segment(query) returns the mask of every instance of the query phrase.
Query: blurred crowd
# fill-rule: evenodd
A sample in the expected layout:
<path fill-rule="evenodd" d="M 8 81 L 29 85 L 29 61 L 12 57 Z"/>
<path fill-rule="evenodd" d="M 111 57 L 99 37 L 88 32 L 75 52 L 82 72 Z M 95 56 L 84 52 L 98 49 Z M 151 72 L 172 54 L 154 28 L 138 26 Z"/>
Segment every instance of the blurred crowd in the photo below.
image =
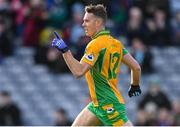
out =
<path fill-rule="evenodd" d="M 150 87 L 147 92 L 142 98 L 140 102 L 139 102 L 137 115 L 136 120 L 137 118 L 136 123 L 135 125 L 140 126 L 175 126 L 180 125 L 180 101 L 176 100 L 172 102 L 169 98 L 167 94 L 161 89 L 160 84 L 159 82 L 155 81 L 154 81 L 150 83 Z"/>
<path fill-rule="evenodd" d="M 25 124 L 23 120 L 23 115 L 22 111 L 20 107 L 17 103 L 13 101 L 12 96 L 9 91 L 3 90 L 1 90 L 0 93 L 0 126 L 24 126 Z M 54 124 L 52 125 L 57 126 L 70 126 L 72 123 L 72 121 L 68 118 L 67 113 L 62 107 L 57 108 L 59 109 L 55 109 L 54 113 L 52 114 L 54 121 L 53 120 Z"/>
<path fill-rule="evenodd" d="M 180 2 L 177 0 L 117 0 L 110 1 L 96 0 L 91 1 L 81 0 L 41 0 L 0 0 L 0 60 L 2 61 L 4 57 L 11 55 L 17 46 L 24 46 L 33 47 L 36 51 L 34 59 L 37 64 L 44 64 L 48 66 L 51 72 L 55 73 L 64 72 L 69 72 L 58 52 L 50 47 L 50 43 L 53 37 L 53 31 L 55 30 L 59 32 L 64 40 L 70 47 L 75 57 L 79 60 L 84 52 L 85 47 L 90 40 L 91 39 L 85 36 L 82 26 L 82 22 L 84 11 L 84 5 L 101 3 L 106 6 L 108 14 L 108 20 L 106 26 L 111 32 L 112 35 L 123 41 L 124 45 L 134 48 L 134 55 L 142 65 L 143 69 L 143 73 L 153 73 L 153 68 L 151 65 L 151 60 L 153 57 L 148 47 L 153 46 L 163 47 L 168 46 L 180 46 Z M 143 66 L 147 64 L 150 65 Z"/>
<path fill-rule="evenodd" d="M 156 73 L 152 63 L 153 57 L 152 53 L 149 47 L 153 46 L 163 48 L 169 46 L 180 46 L 180 0 L 113 0 L 109 1 L 99 0 L 27 0 L 0 0 L 0 64 L 6 57 L 14 55 L 16 48 L 21 47 L 32 47 L 35 51 L 34 60 L 36 64 L 43 64 L 47 66 L 52 73 L 60 73 L 69 72 L 69 71 L 62 57 L 57 50 L 50 47 L 53 36 L 53 30 L 59 32 L 64 40 L 70 48 L 74 56 L 76 57 L 79 61 L 83 54 L 86 46 L 90 39 L 91 38 L 86 37 L 82 26 L 82 21 L 84 13 L 84 6 L 90 4 L 95 4 L 100 3 L 106 6 L 108 14 L 108 18 L 106 26 L 111 32 L 111 34 L 123 42 L 124 45 L 131 48 L 130 52 L 137 60 L 141 65 L 143 74 L 147 74 Z M 180 125 L 180 111 L 179 102 L 170 102 L 168 98 L 158 87 L 158 85 L 152 85 L 152 87 L 144 98 L 139 105 L 139 110 L 137 116 L 137 125 Z M 64 116 L 65 112 L 63 109 L 59 109 L 55 115 L 56 119 L 63 119 L 58 117 L 61 112 Z M 21 125 L 20 120 L 16 120 L 13 125 Z M 2 93 L 3 96 L 9 96 L 9 93 Z M 69 120 L 65 120 L 68 126 L 70 124 Z M 57 125 L 61 125 L 59 122 Z"/>

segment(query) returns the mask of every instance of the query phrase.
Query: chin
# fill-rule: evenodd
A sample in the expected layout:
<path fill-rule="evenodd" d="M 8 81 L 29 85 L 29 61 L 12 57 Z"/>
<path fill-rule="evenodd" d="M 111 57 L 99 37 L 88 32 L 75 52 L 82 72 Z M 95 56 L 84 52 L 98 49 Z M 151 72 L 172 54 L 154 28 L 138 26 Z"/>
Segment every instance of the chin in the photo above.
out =
<path fill-rule="evenodd" d="M 91 37 L 88 33 L 84 34 L 89 37 Z"/>
<path fill-rule="evenodd" d="M 90 33 L 86 31 L 85 30 L 85 35 L 89 37 L 92 37 L 93 36 L 92 33 Z"/>

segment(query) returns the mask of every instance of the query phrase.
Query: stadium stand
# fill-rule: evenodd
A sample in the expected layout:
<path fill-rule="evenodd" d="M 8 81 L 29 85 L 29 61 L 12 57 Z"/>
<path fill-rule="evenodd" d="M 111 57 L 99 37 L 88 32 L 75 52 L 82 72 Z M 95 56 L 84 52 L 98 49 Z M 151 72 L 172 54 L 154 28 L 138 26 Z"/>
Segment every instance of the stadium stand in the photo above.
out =
<path fill-rule="evenodd" d="M 47 67 L 43 65 L 34 64 L 33 60 L 34 49 L 22 47 L 16 50 L 15 55 L 7 58 L 1 63 L 0 70 L 0 90 L 4 89 L 10 91 L 13 95 L 12 97 L 19 105 L 23 112 L 23 119 L 25 125 L 53 125 L 53 112 L 59 107 L 63 107 L 67 112 L 69 117 L 73 120 L 76 116 L 86 104 L 85 102 L 88 97 L 88 90 L 87 85 L 84 78 L 77 80 L 70 74 L 55 74 L 49 73 Z M 180 69 L 178 68 L 180 64 L 180 60 L 178 58 L 180 54 L 179 48 L 171 47 L 160 49 L 162 48 L 153 47 L 152 49 L 155 57 L 153 62 L 157 71 L 155 74 L 147 75 L 143 75 L 141 83 L 142 89 L 143 92 L 147 91 L 149 82 L 157 78 L 160 82 L 161 87 L 169 96 L 171 100 L 177 100 L 180 90 L 178 86 L 180 81 L 179 74 L 180 76 Z M 129 80 L 129 75 L 123 73 L 127 69 L 124 67 L 122 67 L 122 72 L 119 78 L 119 88 L 121 92 L 125 98 L 126 102 L 128 115 L 131 120 L 135 122 L 135 114 L 134 112 L 137 107 L 137 103 L 141 97 L 133 99 L 128 98 L 127 93 Z"/>

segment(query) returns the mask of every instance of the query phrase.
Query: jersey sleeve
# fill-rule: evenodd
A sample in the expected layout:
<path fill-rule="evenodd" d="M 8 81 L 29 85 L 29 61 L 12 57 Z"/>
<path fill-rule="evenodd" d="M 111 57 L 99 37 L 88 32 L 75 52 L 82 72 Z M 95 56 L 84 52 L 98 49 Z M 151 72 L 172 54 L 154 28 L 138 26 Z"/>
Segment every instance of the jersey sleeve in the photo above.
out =
<path fill-rule="evenodd" d="M 120 40 L 121 47 L 122 45 L 122 50 L 123 56 L 129 53 L 127 49 L 126 49 L 121 41 Z"/>
<path fill-rule="evenodd" d="M 129 53 L 127 49 L 123 47 L 123 56 Z"/>
<path fill-rule="evenodd" d="M 82 61 L 92 66 L 94 65 L 99 55 L 98 46 L 96 45 L 95 47 L 95 42 L 91 42 L 87 45 L 84 55 L 81 60 Z"/>

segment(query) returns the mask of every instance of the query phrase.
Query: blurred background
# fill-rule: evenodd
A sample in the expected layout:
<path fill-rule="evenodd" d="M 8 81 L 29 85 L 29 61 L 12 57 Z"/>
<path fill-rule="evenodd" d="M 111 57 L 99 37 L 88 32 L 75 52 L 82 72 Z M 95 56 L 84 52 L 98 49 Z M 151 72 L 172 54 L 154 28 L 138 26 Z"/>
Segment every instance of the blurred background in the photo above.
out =
<path fill-rule="evenodd" d="M 21 125 L 37 126 L 54 125 L 70 125 L 78 114 L 90 101 L 88 88 L 84 77 L 78 80 L 75 79 L 69 71 L 60 53 L 49 45 L 53 37 L 51 33 L 55 30 L 59 32 L 64 40 L 69 46 L 76 59 L 80 60 L 87 44 L 91 39 L 86 37 L 81 26 L 84 13 L 84 6 L 90 4 L 95 4 L 99 3 L 104 4 L 107 8 L 108 16 L 107 27 L 113 36 L 120 40 L 140 64 L 142 68 L 142 72 L 141 87 L 143 92 L 142 96 L 130 99 L 127 94 L 130 81 L 130 71 L 122 63 L 118 87 L 125 99 L 128 118 L 136 125 L 151 125 L 163 126 L 180 125 L 180 57 L 180 0 L 87 0 L 0 0 L 0 126 Z"/>

